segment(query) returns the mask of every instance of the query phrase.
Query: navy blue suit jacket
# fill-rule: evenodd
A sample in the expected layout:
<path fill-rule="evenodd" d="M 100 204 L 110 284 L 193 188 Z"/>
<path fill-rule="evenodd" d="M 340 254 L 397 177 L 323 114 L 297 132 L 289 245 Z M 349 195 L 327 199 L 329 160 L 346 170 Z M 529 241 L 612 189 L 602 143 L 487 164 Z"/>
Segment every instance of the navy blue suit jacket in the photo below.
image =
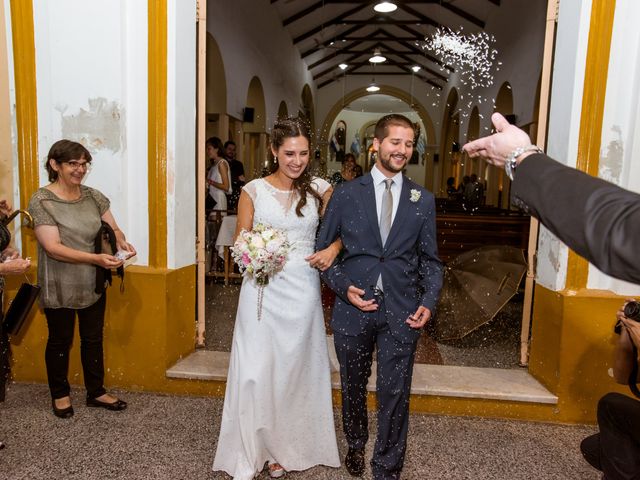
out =
<path fill-rule="evenodd" d="M 353 285 L 366 291 L 364 299 L 371 298 L 379 275 L 382 274 L 386 313 L 392 336 L 404 343 L 414 342 L 420 334 L 420 330 L 413 329 L 405 323 L 407 317 L 413 314 L 421 304 L 434 313 L 442 283 L 442 265 L 437 255 L 435 211 L 435 197 L 424 188 L 404 177 L 397 211 L 386 244 L 382 245 L 377 216 L 373 180 L 369 173 L 357 179 L 342 184 L 336 188 L 327 207 L 318 236 L 317 249 L 324 249 L 339 236 L 343 242 L 343 251 L 331 267 L 321 274 L 323 279 L 337 294 L 331 325 L 334 331 L 351 336 L 359 335 L 376 313 L 363 312 L 352 305 L 347 298 L 348 286 Z M 411 190 L 421 192 L 416 202 L 411 201 Z"/>

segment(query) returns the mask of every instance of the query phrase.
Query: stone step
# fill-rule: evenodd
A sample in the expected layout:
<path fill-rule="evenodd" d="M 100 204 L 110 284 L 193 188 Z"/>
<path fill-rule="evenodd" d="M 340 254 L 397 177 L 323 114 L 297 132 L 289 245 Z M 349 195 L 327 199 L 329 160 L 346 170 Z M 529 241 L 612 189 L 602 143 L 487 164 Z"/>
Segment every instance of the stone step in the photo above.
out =
<path fill-rule="evenodd" d="M 558 398 L 550 392 L 524 369 L 503 369 L 421 364 L 414 365 L 411 394 L 469 398 L 474 398 L 546 404 L 557 404 Z M 166 374 L 168 378 L 219 381 L 226 381 L 230 352 L 197 350 L 168 369 Z M 339 368 L 332 339 L 328 337 L 329 354 L 332 372 L 332 385 L 334 389 L 340 389 Z M 375 391 L 376 377 L 376 365 L 374 360 L 368 386 L 368 391 Z"/>

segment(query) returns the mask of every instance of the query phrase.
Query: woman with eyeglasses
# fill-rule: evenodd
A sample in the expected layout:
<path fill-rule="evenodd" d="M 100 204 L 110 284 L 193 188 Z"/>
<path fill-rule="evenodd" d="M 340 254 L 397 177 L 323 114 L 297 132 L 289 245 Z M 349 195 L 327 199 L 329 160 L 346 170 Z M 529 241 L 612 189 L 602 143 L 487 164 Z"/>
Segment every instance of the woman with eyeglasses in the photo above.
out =
<path fill-rule="evenodd" d="M 68 375 L 69 355 L 77 314 L 81 344 L 81 360 L 86 390 L 86 405 L 116 411 L 125 410 L 127 403 L 106 392 L 104 386 L 103 333 L 106 293 L 96 285 L 96 267 L 111 269 L 121 266 L 124 261 L 106 253 L 95 253 L 95 242 L 103 220 L 115 231 L 117 248 L 127 257 L 135 255 L 136 251 L 119 228 L 111 212 L 109 199 L 97 190 L 81 184 L 93 160 L 89 151 L 79 143 L 61 139 L 50 148 L 45 165 L 50 183 L 36 191 L 30 200 L 29 211 L 33 217 L 38 247 L 38 282 L 42 289 L 40 299 L 47 321 L 49 333 L 45 354 L 45 358 L 53 412 L 58 418 L 70 418 L 74 413 L 71 402 Z"/>

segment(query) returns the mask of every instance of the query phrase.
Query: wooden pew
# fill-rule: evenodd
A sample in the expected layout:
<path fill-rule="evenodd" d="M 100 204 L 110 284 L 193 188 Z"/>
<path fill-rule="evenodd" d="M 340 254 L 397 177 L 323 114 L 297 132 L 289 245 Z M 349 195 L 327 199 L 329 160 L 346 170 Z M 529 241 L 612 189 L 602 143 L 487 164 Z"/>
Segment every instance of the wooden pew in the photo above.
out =
<path fill-rule="evenodd" d="M 439 256 L 443 262 L 447 262 L 464 252 L 485 245 L 508 245 L 520 248 L 526 252 L 528 244 L 530 216 L 516 213 L 498 213 L 486 211 L 478 214 L 437 212 L 436 219 Z"/>

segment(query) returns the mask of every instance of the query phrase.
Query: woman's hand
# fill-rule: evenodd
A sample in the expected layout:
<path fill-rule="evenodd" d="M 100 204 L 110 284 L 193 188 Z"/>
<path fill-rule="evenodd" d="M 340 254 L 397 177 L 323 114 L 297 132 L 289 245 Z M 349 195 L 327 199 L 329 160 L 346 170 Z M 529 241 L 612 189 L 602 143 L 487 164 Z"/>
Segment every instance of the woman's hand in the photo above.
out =
<path fill-rule="evenodd" d="M 11 260 L 0 263 L 0 275 L 19 275 L 25 273 L 29 268 L 31 264 L 30 259 L 15 258 Z"/>
<path fill-rule="evenodd" d="M 9 247 L 7 247 L 2 253 L 1 251 L 0 257 L 4 260 L 2 261 L 18 259 L 20 256 L 19 252 L 15 248 Z"/>
<path fill-rule="evenodd" d="M 118 230 L 116 233 L 116 245 L 118 251 L 124 251 L 128 252 L 128 258 L 135 256 L 137 252 L 135 248 L 131 244 L 127 242 L 125 237 L 122 231 Z"/>
<path fill-rule="evenodd" d="M 0 217 L 4 217 L 9 216 L 12 212 L 12 208 L 8 203 L 6 200 L 0 200 Z"/>
<path fill-rule="evenodd" d="M 118 267 L 122 266 L 123 262 L 122 260 L 119 260 L 114 256 L 106 254 L 94 254 L 94 264 L 101 267 L 108 269 L 118 268 Z"/>
<path fill-rule="evenodd" d="M 322 250 L 316 252 L 311 255 L 306 257 L 305 260 L 308 261 L 310 266 L 319 270 L 324 271 L 330 267 L 339 253 L 341 248 L 341 244 L 337 244 L 334 242 L 326 248 Z"/>

